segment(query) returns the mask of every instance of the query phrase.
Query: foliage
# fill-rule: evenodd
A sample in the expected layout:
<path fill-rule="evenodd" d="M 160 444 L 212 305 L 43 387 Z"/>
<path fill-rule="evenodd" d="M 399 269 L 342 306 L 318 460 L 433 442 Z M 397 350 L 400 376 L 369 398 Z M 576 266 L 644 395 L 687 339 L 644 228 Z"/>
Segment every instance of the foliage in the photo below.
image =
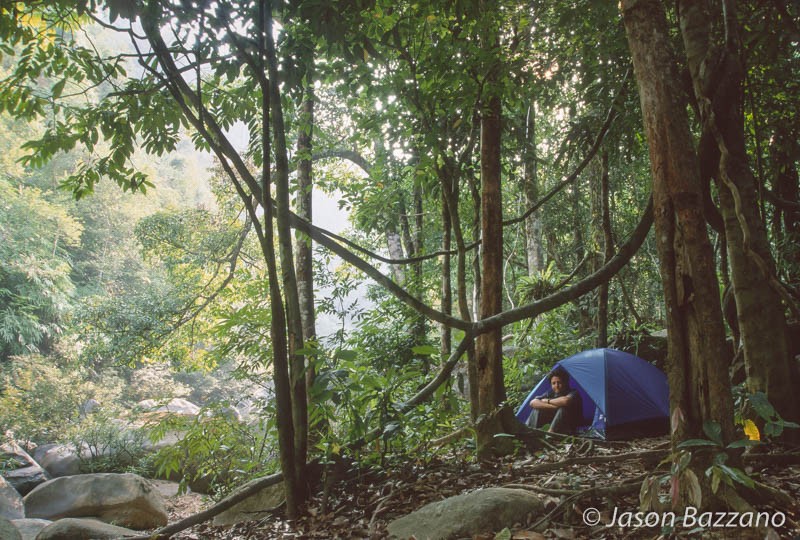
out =
<path fill-rule="evenodd" d="M 68 442 L 69 428 L 79 423 L 81 415 L 81 407 L 89 398 L 110 405 L 121 392 L 122 381 L 111 372 L 95 378 L 90 372 L 71 366 L 58 367 L 47 358 L 36 355 L 29 355 L 24 357 L 15 357 L 3 370 L 2 393 L 0 397 L 0 431 L 12 431 L 16 440 L 37 443 Z"/>
<path fill-rule="evenodd" d="M 134 427 L 119 419 L 115 419 L 109 410 L 101 409 L 84 416 L 79 422 L 68 430 L 66 436 L 72 449 L 79 458 L 80 462 L 80 470 L 87 473 L 104 472 L 125 472 L 133 465 L 137 464 L 145 455 L 144 443 L 146 435 L 139 429 Z"/>
<path fill-rule="evenodd" d="M 736 421 L 745 428 L 745 433 L 751 440 L 767 442 L 781 437 L 786 428 L 800 428 L 799 424 L 785 419 L 781 416 L 769 401 L 766 395 L 762 392 L 748 393 L 744 384 L 734 387 L 735 404 L 737 408 Z M 764 433 L 760 432 L 758 426 L 753 422 L 754 418 L 762 427 Z"/>
<path fill-rule="evenodd" d="M 49 203 L 40 190 L 20 184 L 0 174 L 0 307 L 0 361 L 8 359 L 11 355 L 37 351 L 41 347 L 46 348 L 61 333 L 72 304 L 73 285 L 70 274 L 70 258 L 69 249 L 79 242 L 82 226 L 60 206 Z"/>
<path fill-rule="evenodd" d="M 175 473 L 180 473 L 182 487 L 199 481 L 210 486 L 215 498 L 219 499 L 244 482 L 272 470 L 274 457 L 273 443 L 267 434 L 266 425 L 260 422 L 249 424 L 232 420 L 226 410 L 227 405 L 223 402 L 205 409 L 193 420 L 170 415 L 148 427 L 150 440 L 155 444 L 170 432 L 180 434 L 179 441 L 160 450 L 153 460 L 154 472 L 160 477 L 169 477 Z"/>

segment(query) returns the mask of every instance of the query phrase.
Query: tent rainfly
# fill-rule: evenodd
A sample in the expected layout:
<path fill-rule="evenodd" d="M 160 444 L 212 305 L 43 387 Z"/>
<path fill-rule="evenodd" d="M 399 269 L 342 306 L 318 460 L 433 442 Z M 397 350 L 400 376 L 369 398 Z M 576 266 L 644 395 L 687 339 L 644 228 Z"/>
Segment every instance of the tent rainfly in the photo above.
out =
<path fill-rule="evenodd" d="M 620 439 L 667 434 L 669 429 L 669 390 L 665 374 L 650 363 L 632 354 L 612 349 L 605 348 L 584 351 L 556 363 L 553 367 L 561 366 L 570 376 L 570 387 L 578 391 L 581 397 L 583 421 L 578 429 L 579 433 L 605 439 Z M 545 376 L 533 389 L 517 411 L 516 418 L 524 424 L 532 411 L 529 404 L 533 398 L 551 391 L 550 380 Z"/>

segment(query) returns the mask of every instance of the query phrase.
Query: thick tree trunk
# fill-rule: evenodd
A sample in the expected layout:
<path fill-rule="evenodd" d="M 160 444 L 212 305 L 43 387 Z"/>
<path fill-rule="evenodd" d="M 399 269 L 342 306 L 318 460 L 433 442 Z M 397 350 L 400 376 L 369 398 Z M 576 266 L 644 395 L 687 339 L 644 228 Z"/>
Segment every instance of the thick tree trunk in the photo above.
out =
<path fill-rule="evenodd" d="M 770 284 L 776 272 L 765 228 L 760 215 L 756 182 L 748 163 L 744 134 L 743 103 L 744 95 L 743 82 L 744 72 L 735 40 L 736 30 L 732 3 L 727 6 L 727 21 L 722 19 L 722 11 L 713 15 L 707 0 L 680 0 L 681 29 L 694 89 L 706 135 L 715 140 L 720 207 L 723 218 L 740 336 L 742 341 L 749 392 L 763 391 L 785 419 L 798 419 L 798 402 L 795 398 L 794 385 L 786 334 L 786 321 L 780 295 Z M 727 35 L 727 43 L 712 43 L 712 26 L 717 26 L 717 35 Z"/>
<path fill-rule="evenodd" d="M 720 426 L 722 439 L 726 444 L 733 439 L 733 410 L 728 368 L 724 353 L 724 331 L 712 249 L 707 235 L 699 179 L 699 172 L 679 83 L 680 79 L 671 49 L 664 7 L 659 0 L 622 0 L 621 7 L 639 89 L 644 125 L 649 147 L 652 176 L 657 246 L 666 305 L 669 352 L 668 374 L 673 425 L 672 440 L 674 448 L 680 441 L 690 438 L 703 438 L 703 423 L 711 420 Z M 704 498 L 704 506 L 712 502 Z M 707 481 L 701 472 L 701 482 Z"/>
<path fill-rule="evenodd" d="M 501 104 L 498 96 L 490 96 L 481 119 L 481 225 L 483 241 L 481 245 L 482 288 L 479 318 L 484 319 L 502 312 L 502 282 L 503 242 L 500 151 L 501 145 Z M 502 363 L 502 329 L 499 327 L 478 336 L 476 348 L 478 379 L 478 393 L 479 415 L 486 415 L 486 420 L 478 425 L 478 454 L 482 459 L 494 455 L 497 439 L 493 436 L 503 430 L 499 417 L 495 420 L 489 420 L 495 410 L 505 399 Z"/>

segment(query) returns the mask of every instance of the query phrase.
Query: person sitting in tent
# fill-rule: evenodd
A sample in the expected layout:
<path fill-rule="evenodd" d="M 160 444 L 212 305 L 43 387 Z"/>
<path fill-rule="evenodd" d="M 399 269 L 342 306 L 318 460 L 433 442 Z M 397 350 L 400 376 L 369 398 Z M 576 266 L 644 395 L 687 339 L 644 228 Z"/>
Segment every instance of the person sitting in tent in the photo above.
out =
<path fill-rule="evenodd" d="M 569 387 L 569 374 L 559 366 L 549 374 L 551 391 L 541 396 L 534 397 L 530 404 L 533 409 L 528 420 L 528 426 L 535 428 L 540 428 L 550 423 L 549 432 L 565 434 L 574 434 L 581 418 L 581 399 L 578 393 Z"/>

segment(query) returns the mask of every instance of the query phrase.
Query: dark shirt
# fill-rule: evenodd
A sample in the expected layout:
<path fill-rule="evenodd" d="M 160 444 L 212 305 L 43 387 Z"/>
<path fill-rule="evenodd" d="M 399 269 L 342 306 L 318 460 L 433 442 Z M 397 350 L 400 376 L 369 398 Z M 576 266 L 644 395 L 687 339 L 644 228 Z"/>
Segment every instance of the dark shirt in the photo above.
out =
<path fill-rule="evenodd" d="M 552 390 L 542 396 L 535 397 L 541 400 L 553 399 L 565 396 L 569 396 L 571 399 L 568 405 L 558 408 L 562 411 L 559 423 L 559 430 L 568 433 L 574 433 L 581 420 L 581 399 L 576 390 L 572 389 L 566 393 L 557 394 Z"/>

